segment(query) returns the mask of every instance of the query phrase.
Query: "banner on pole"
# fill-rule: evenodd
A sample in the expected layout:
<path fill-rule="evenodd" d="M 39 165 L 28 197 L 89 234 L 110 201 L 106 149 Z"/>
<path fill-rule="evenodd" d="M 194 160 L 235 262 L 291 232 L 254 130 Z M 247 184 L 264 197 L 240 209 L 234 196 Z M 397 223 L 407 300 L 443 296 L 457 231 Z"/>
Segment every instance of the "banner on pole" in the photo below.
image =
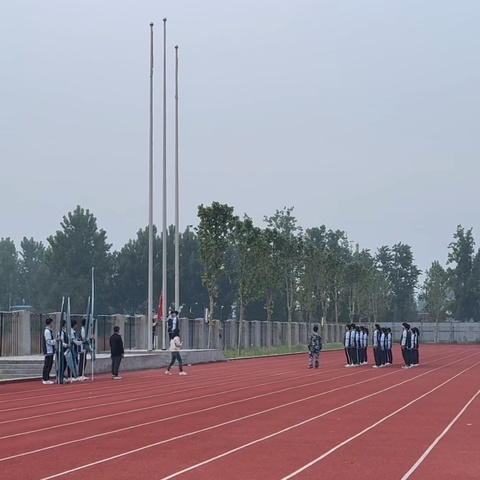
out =
<path fill-rule="evenodd" d="M 159 320 L 164 320 L 163 315 L 163 291 L 162 291 L 159 298 L 158 310 L 157 317 L 157 322 L 161 321 Z"/>

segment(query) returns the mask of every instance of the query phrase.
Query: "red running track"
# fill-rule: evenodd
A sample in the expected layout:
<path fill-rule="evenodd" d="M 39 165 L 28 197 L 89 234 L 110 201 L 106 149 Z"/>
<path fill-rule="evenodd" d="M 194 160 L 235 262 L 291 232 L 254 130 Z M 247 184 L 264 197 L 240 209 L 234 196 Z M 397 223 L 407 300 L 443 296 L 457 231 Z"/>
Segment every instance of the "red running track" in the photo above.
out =
<path fill-rule="evenodd" d="M 112 381 L 108 376 L 98 376 L 95 380 L 69 385 L 43 385 L 39 382 L 3 384 L 0 391 L 0 474 L 9 480 L 94 478 L 98 480 L 125 479 L 145 480 L 178 479 L 344 479 L 431 479 L 480 479 L 480 345 L 421 345 L 421 366 L 405 370 L 400 368 L 400 351 L 393 351 L 397 364 L 374 370 L 371 365 L 344 369 L 344 353 L 339 351 L 322 353 L 320 370 L 308 370 L 306 354 L 255 359 L 187 367 L 188 376 L 164 375 L 163 370 L 126 373 L 123 381 Z"/>

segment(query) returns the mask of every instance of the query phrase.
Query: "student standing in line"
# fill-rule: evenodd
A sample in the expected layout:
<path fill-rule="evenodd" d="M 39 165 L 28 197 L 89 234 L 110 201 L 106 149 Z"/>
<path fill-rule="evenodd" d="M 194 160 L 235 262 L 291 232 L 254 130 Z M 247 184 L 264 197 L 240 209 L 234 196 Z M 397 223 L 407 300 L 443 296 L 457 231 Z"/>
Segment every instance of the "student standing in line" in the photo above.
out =
<path fill-rule="evenodd" d="M 87 346 L 89 341 L 86 335 L 86 319 L 82 319 L 81 328 L 80 339 L 81 337 L 81 343 L 79 357 L 79 379 L 84 380 L 89 379 L 84 374 L 86 370 L 87 356 Z"/>
<path fill-rule="evenodd" d="M 171 360 L 165 372 L 166 375 L 171 375 L 170 369 L 177 359 L 179 366 L 179 371 L 180 369 L 179 375 L 188 375 L 183 370 L 183 364 L 182 359 L 180 353 L 182 343 L 179 336 L 179 330 L 177 329 L 172 332 L 173 336 L 170 342 Z"/>
<path fill-rule="evenodd" d="M 368 364 L 368 336 L 369 332 L 367 327 L 363 327 L 363 335 L 364 355 L 364 364 Z"/>
<path fill-rule="evenodd" d="M 345 366 L 345 367 L 349 367 L 352 366 L 352 361 L 349 354 L 350 344 L 351 327 L 350 325 L 346 325 L 345 330 L 344 342 L 344 346 L 346 357 L 347 362 Z"/>
<path fill-rule="evenodd" d="M 360 333 L 360 327 L 356 326 L 355 330 L 355 334 L 356 354 L 356 365 L 362 365 L 363 362 L 362 357 L 362 339 Z"/>
<path fill-rule="evenodd" d="M 349 353 L 351 360 L 351 367 L 355 367 L 358 366 L 357 354 L 356 333 L 356 326 L 355 324 L 351 324 L 350 337 L 350 344 Z"/>
<path fill-rule="evenodd" d="M 412 354 L 412 366 L 418 366 L 419 364 L 419 354 L 418 350 L 419 338 L 419 331 L 417 327 L 414 327 L 410 330 L 412 330 L 412 348 L 411 352 Z"/>
<path fill-rule="evenodd" d="M 411 332 L 409 323 L 403 322 L 402 325 L 402 329 L 401 346 L 402 354 L 405 364 L 402 368 L 405 369 L 411 368 L 412 364 L 411 357 Z"/>
<path fill-rule="evenodd" d="M 375 364 L 372 368 L 379 368 L 381 364 L 380 359 L 380 353 L 379 346 L 380 342 L 381 328 L 379 324 L 375 324 L 375 329 L 373 332 L 372 344 L 374 357 Z"/>
<path fill-rule="evenodd" d="M 380 341 L 381 361 L 381 365 L 383 368 L 386 364 L 387 352 L 387 328 L 383 327 L 382 330 L 380 337 Z"/>
<path fill-rule="evenodd" d="M 322 348 L 322 339 L 318 332 L 318 327 L 316 324 L 313 328 L 313 332 L 310 336 L 308 346 L 309 351 L 308 358 L 308 368 L 313 368 L 314 363 L 317 370 L 319 367 L 319 362 L 320 352 Z"/>
<path fill-rule="evenodd" d="M 70 340 L 71 338 L 71 348 L 72 356 L 74 357 L 76 365 L 78 366 L 79 360 L 79 352 L 83 342 L 81 339 L 77 338 L 77 332 L 78 324 L 77 320 L 72 320 L 71 325 Z M 75 380 L 83 380 L 82 375 L 79 374 L 78 377 L 75 377 Z"/>
<path fill-rule="evenodd" d="M 115 380 L 120 380 L 123 378 L 119 374 L 119 369 L 121 361 L 124 355 L 124 349 L 122 337 L 119 333 L 120 329 L 118 326 L 115 326 L 112 334 L 109 340 L 111 352 L 112 366 L 112 378 Z"/>
<path fill-rule="evenodd" d="M 59 338 L 55 338 L 53 332 L 53 319 L 47 318 L 45 322 L 46 326 L 44 331 L 43 344 L 43 350 L 45 357 L 43 370 L 42 383 L 45 384 L 52 384 L 56 383 L 50 379 L 50 373 L 52 368 L 56 342 L 60 340 Z"/>
<path fill-rule="evenodd" d="M 386 364 L 389 365 L 393 364 L 392 347 L 392 336 L 391 329 L 387 327 L 387 334 L 386 341 L 387 345 L 386 346 Z"/>
<path fill-rule="evenodd" d="M 63 380 L 65 384 L 69 382 L 74 381 L 73 378 L 68 376 L 71 375 L 71 371 L 67 364 L 67 359 L 68 351 L 70 348 L 70 341 L 67 332 L 67 324 L 66 320 L 62 320 L 61 325 L 61 329 L 58 336 L 60 342 L 62 342 L 63 348 L 64 360 L 63 358 L 64 365 Z M 67 373 L 65 376 L 65 369 Z"/>

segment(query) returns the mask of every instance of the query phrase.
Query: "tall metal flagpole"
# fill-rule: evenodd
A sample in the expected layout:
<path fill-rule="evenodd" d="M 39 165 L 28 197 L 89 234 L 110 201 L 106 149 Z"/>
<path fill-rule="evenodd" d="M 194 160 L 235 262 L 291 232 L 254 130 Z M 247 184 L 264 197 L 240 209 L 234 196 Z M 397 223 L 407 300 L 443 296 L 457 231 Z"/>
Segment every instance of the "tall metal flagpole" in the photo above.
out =
<path fill-rule="evenodd" d="M 163 98 L 163 225 L 162 260 L 162 282 L 163 304 L 163 317 L 161 325 L 162 331 L 162 348 L 166 350 L 165 326 L 165 320 L 168 314 L 167 285 L 167 207 L 166 203 L 167 197 L 167 175 L 166 140 L 166 23 L 167 19 L 164 17 L 164 53 Z"/>
<path fill-rule="evenodd" d="M 179 174 L 178 151 L 178 44 L 175 48 L 175 310 L 179 311 L 179 287 L 180 289 L 179 280 Z"/>
<path fill-rule="evenodd" d="M 153 70 L 154 64 L 153 47 L 154 43 L 153 41 L 154 35 L 153 28 L 154 24 L 150 24 L 151 35 L 150 48 L 150 119 L 149 142 L 149 239 L 148 262 L 148 312 L 147 316 L 148 320 L 147 335 L 147 348 L 149 352 L 152 351 L 153 335 L 153 320 L 152 316 L 153 308 Z"/>

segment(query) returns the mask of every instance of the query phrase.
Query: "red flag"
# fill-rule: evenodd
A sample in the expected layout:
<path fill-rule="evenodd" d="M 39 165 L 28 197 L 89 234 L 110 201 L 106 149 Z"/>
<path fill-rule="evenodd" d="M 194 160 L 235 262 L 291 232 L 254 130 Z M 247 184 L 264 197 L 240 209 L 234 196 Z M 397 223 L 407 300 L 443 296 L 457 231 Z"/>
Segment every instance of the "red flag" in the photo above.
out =
<path fill-rule="evenodd" d="M 158 311 L 157 318 L 157 322 L 163 320 L 163 290 L 159 298 Z"/>

